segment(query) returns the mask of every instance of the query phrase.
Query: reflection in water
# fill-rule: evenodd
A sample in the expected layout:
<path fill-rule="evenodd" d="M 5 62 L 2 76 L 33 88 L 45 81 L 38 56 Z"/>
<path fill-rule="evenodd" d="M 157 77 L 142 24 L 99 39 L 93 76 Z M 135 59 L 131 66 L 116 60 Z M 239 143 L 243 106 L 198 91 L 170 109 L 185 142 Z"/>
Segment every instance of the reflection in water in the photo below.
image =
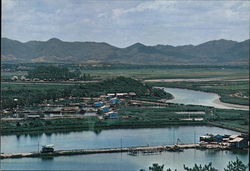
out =
<path fill-rule="evenodd" d="M 53 144 L 55 145 L 55 150 L 85 149 L 104 148 L 112 148 L 121 146 L 121 137 L 122 139 L 122 146 L 125 147 L 137 146 L 154 145 L 169 145 L 177 143 L 177 138 L 179 138 L 181 142 L 178 143 L 191 144 L 199 141 L 199 137 L 208 133 L 215 134 L 241 134 L 234 131 L 215 127 L 205 126 L 170 126 L 165 128 L 151 128 L 129 129 L 118 129 L 86 131 L 79 131 L 63 133 L 41 134 L 34 136 L 20 135 L 17 142 L 17 135 L 9 135 L 1 136 L 1 142 L 2 152 L 8 153 L 29 152 L 33 151 L 37 151 L 37 144 L 39 141 L 40 145 Z"/>
<path fill-rule="evenodd" d="M 224 170 L 228 162 L 236 159 L 237 157 L 246 164 L 248 163 L 248 152 L 245 154 L 240 154 L 236 155 L 225 151 L 216 152 L 195 150 L 196 149 L 187 149 L 182 152 L 178 153 L 174 152 L 163 152 L 158 155 L 144 155 L 140 154 L 136 156 L 127 155 L 127 153 L 115 153 L 95 154 L 83 155 L 65 156 L 55 157 L 52 159 L 27 158 L 15 159 L 5 159 L 1 161 L 2 169 L 12 170 L 17 168 L 21 170 L 82 170 L 123 170 L 138 170 L 143 169 L 148 170 L 148 167 L 154 163 L 164 164 L 166 168 L 176 169 L 179 171 L 183 170 L 183 165 L 190 167 L 194 166 L 195 163 L 204 165 L 212 162 L 213 166 L 219 170 Z"/>
<path fill-rule="evenodd" d="M 42 159 L 40 160 L 46 160 L 44 161 L 49 160 L 53 160 L 55 158 L 52 156 L 44 156 L 40 158 Z"/>
<path fill-rule="evenodd" d="M 52 133 L 46 133 L 44 134 L 48 137 L 51 137 L 52 135 Z"/>

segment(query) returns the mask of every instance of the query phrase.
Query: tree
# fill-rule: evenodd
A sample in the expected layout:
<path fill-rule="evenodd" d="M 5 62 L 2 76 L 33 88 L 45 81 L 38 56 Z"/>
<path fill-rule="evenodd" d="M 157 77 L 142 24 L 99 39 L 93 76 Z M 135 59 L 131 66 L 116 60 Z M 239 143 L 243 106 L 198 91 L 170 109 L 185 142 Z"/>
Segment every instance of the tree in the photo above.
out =
<path fill-rule="evenodd" d="M 228 167 L 223 170 L 225 171 L 246 171 L 247 169 L 247 165 L 245 165 L 242 161 L 238 159 L 238 158 L 237 156 L 236 161 L 230 161 L 227 166 Z"/>
<path fill-rule="evenodd" d="M 151 165 L 149 168 L 149 170 L 154 171 L 163 171 L 164 165 L 160 165 L 162 166 L 158 165 L 160 164 L 154 163 L 152 167 Z"/>
<path fill-rule="evenodd" d="M 196 163 L 195 166 L 193 168 L 189 168 L 184 165 L 184 170 L 189 171 L 219 171 L 213 167 L 212 168 L 212 163 L 208 163 L 210 164 L 203 166 L 199 165 L 199 167 Z"/>

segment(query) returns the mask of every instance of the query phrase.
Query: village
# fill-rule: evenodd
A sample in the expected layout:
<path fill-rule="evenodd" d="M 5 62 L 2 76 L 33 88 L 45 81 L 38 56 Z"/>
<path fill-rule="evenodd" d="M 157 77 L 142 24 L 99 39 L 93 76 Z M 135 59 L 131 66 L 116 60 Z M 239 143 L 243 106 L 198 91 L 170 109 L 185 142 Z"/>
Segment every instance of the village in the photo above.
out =
<path fill-rule="evenodd" d="M 96 117 L 100 119 L 117 119 L 120 117 L 116 107 L 123 105 L 139 105 L 134 102 L 129 102 L 136 96 L 136 92 L 130 92 L 128 93 L 109 93 L 105 95 L 101 95 L 100 97 L 90 98 L 92 97 L 86 97 L 76 98 L 78 97 L 59 98 L 55 100 L 45 100 L 44 103 L 38 105 L 35 109 L 25 108 L 21 108 L 17 105 L 14 110 L 7 109 L 3 110 L 1 119 L 5 121 L 14 121 L 28 119 L 46 119 L 44 120 L 63 118 L 77 118 Z M 18 101 L 18 99 L 14 99 L 14 101 Z"/>

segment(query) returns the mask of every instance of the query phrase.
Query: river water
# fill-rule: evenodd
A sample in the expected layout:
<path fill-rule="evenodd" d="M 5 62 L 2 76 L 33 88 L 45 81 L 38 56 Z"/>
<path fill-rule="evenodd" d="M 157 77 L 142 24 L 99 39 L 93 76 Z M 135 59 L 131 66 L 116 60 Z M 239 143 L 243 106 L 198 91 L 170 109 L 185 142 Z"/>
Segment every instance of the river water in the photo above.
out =
<path fill-rule="evenodd" d="M 1 150 L 5 153 L 30 152 L 38 150 L 38 141 L 40 146 L 46 144 L 55 144 L 55 150 L 68 149 L 90 149 L 94 148 L 123 147 L 150 145 L 167 145 L 176 143 L 177 138 L 180 138 L 181 142 L 186 144 L 197 143 L 199 140 L 199 136 L 209 133 L 218 134 L 239 134 L 241 133 L 221 128 L 206 126 L 172 126 L 164 128 L 152 128 L 130 129 L 117 129 L 103 130 L 99 132 L 87 131 L 82 131 L 63 133 L 59 133 L 32 135 L 9 135 L 1 136 Z M 246 163 L 248 160 L 248 152 L 236 153 L 237 154 L 227 151 L 221 151 L 207 150 L 203 151 L 192 149 L 188 149 L 181 153 L 173 152 L 164 152 L 159 155 L 148 155 L 130 156 L 125 153 L 96 154 L 86 155 L 64 156 L 56 157 L 49 159 L 32 158 L 10 159 L 5 159 L 1 160 L 1 169 L 12 170 L 10 169 L 31 170 L 113 170 L 138 170 L 141 168 L 146 168 L 150 165 L 155 162 L 163 164 L 171 168 L 178 168 L 179 170 L 183 170 L 182 163 L 192 167 L 195 163 L 206 164 L 211 161 L 218 169 L 225 167 L 226 163 L 231 160 L 234 160 L 237 156 Z"/>
<path fill-rule="evenodd" d="M 230 109 L 247 110 L 249 106 L 237 105 L 227 103 L 223 103 L 219 101 L 220 96 L 218 94 L 214 93 L 210 93 L 199 91 L 191 90 L 187 89 L 173 88 L 163 88 L 165 91 L 173 95 L 174 97 L 174 99 L 169 100 L 166 102 L 175 103 L 176 103 L 188 105 L 196 105 L 209 106 L 222 109 Z"/>
<path fill-rule="evenodd" d="M 197 143 L 199 141 L 199 137 L 208 133 L 217 134 L 240 134 L 240 133 L 222 128 L 206 126 L 169 126 L 171 127 L 159 128 L 152 128 L 130 129 L 115 129 L 103 130 L 100 132 L 87 131 L 83 131 L 63 133 L 58 133 L 34 135 L 11 135 L 1 136 L 1 142 L 2 152 L 7 153 L 30 152 L 34 152 L 38 151 L 38 144 L 41 148 L 41 145 L 50 144 L 54 144 L 56 150 L 83 149 L 105 148 L 120 147 L 142 146 L 149 145 L 168 145 L 175 144 L 178 137 L 181 141 L 181 143 L 189 144 L 193 143 Z"/>

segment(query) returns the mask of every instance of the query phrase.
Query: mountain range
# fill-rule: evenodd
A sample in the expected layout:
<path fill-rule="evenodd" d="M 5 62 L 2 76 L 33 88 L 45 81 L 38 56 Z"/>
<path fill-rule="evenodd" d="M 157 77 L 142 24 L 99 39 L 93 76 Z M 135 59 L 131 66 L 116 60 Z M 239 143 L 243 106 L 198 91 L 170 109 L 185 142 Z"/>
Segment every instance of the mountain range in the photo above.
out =
<path fill-rule="evenodd" d="M 125 48 L 120 48 L 101 42 L 68 42 L 62 41 L 56 38 L 53 38 L 47 41 L 30 41 L 23 43 L 19 41 L 6 38 L 1 38 L 1 60 L 4 62 L 44 62 L 53 63 L 57 62 L 64 63 L 76 63 L 109 62 L 113 63 L 115 62 L 131 64 L 248 64 L 249 60 L 249 39 L 241 42 L 223 39 L 210 41 L 195 46 L 191 45 L 177 46 L 165 45 L 147 46 L 141 43 L 137 43 Z"/>

